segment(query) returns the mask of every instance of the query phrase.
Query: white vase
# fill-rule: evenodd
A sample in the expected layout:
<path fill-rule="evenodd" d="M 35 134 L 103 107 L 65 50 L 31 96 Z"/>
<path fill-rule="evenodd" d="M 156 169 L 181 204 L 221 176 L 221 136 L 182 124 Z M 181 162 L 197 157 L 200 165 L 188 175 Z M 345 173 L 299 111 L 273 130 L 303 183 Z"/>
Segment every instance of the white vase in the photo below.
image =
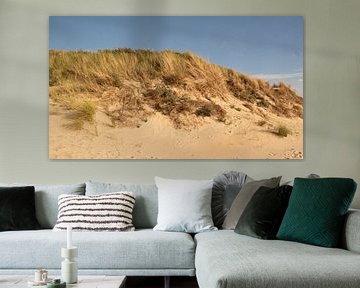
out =
<path fill-rule="evenodd" d="M 68 284 L 70 284 L 77 283 L 78 273 L 77 263 L 75 260 L 75 256 L 76 258 L 78 254 L 78 250 L 76 246 L 71 248 L 61 248 L 61 255 L 64 259 L 61 264 L 61 279 Z"/>

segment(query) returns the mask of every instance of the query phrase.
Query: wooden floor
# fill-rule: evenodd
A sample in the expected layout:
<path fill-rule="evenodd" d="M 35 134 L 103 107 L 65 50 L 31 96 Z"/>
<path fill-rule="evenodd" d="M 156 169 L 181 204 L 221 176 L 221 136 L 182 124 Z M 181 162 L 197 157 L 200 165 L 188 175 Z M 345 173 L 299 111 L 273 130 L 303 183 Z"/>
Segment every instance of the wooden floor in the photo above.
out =
<path fill-rule="evenodd" d="M 136 277 L 128 276 L 126 282 L 126 288 L 133 288 L 137 287 L 146 288 L 163 288 L 164 286 L 164 277 Z M 173 288 L 198 288 L 197 282 L 195 277 L 171 277 L 170 280 L 170 287 Z"/>

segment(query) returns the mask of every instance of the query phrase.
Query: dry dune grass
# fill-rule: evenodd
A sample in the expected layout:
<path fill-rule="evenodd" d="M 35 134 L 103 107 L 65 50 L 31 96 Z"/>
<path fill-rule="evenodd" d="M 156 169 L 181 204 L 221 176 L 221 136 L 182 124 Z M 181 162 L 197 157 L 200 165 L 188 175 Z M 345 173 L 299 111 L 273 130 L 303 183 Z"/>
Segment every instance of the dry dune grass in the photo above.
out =
<path fill-rule="evenodd" d="M 265 81 L 253 78 L 233 70 L 210 63 L 190 52 L 137 50 L 125 49 L 90 51 L 49 51 L 49 156 L 53 159 L 238 159 L 303 159 L 303 100 L 290 87 L 283 83 L 272 85 Z"/>
<path fill-rule="evenodd" d="M 229 117 L 225 107 L 235 102 L 238 112 L 244 107 L 257 115 L 264 115 L 264 110 L 278 116 L 290 118 L 303 117 L 303 99 L 285 84 L 271 85 L 265 81 L 256 79 L 227 68 L 210 63 L 199 57 L 189 52 L 181 53 L 167 50 L 159 52 L 148 50 L 133 50 L 125 48 L 112 50 L 102 50 L 94 52 L 80 51 L 49 51 L 49 91 L 51 100 L 74 112 L 87 103 L 96 103 L 96 108 L 104 112 L 109 116 L 114 127 L 140 127 L 154 113 L 159 112 L 168 117 L 176 128 L 191 129 L 196 123 L 201 124 L 206 117 L 221 122 L 226 122 Z"/>

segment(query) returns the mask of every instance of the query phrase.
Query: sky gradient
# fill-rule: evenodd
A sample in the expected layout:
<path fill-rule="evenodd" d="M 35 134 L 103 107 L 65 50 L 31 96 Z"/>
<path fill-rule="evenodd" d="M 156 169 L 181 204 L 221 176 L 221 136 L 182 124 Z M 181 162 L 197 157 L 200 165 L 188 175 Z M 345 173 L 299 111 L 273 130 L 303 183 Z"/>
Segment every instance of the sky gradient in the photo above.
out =
<path fill-rule="evenodd" d="M 208 16 L 112 16 L 49 16 L 49 49 L 66 50 L 92 50 L 122 48 L 162 50 L 169 49 L 181 52 L 190 51 L 213 63 L 217 64 L 275 83 L 281 81 L 290 84 L 302 97 L 303 93 L 303 17 L 299 16 Z"/>

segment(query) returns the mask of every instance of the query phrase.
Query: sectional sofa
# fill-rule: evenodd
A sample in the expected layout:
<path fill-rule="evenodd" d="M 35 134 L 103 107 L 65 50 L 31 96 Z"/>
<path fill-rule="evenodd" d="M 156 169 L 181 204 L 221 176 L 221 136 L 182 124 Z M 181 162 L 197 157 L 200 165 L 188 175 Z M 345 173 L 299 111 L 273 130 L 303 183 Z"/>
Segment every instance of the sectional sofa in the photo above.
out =
<path fill-rule="evenodd" d="M 0 232 L 0 275 L 33 273 L 35 269 L 46 268 L 51 275 L 59 274 L 61 262 L 60 249 L 66 245 L 66 233 L 52 231 L 57 219 L 57 199 L 60 194 L 91 195 L 107 192 L 125 191 L 133 191 L 137 197 L 133 213 L 133 223 L 137 230 L 130 232 L 73 232 L 73 242 L 78 248 L 78 258 L 79 274 L 95 274 L 141 276 L 166 276 L 165 286 L 169 285 L 168 276 L 196 276 L 200 288 L 271 287 L 298 287 L 360 287 L 360 211 L 353 210 L 348 213 L 343 232 L 343 243 L 341 248 L 325 248 L 293 242 L 276 240 L 262 240 L 237 234 L 230 230 L 222 230 L 199 233 L 195 235 L 181 232 L 172 232 L 152 231 L 157 222 L 158 201 L 156 185 L 151 185 L 87 182 L 86 184 L 66 185 L 35 185 L 35 194 L 36 214 L 42 229 L 26 231 L 10 231 Z M 0 184 L 0 186 L 12 186 L 15 184 Z"/>

